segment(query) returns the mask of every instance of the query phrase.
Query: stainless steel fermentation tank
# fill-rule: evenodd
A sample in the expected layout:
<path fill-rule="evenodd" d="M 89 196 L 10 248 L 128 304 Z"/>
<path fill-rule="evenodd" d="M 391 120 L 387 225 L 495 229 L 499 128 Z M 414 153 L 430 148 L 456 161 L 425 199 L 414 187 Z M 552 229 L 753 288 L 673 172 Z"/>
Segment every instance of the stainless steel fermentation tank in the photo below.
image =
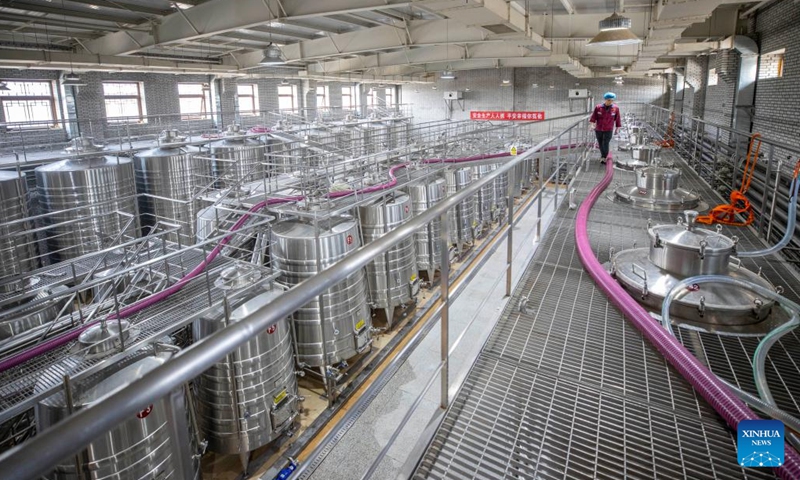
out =
<path fill-rule="evenodd" d="M 97 154 L 68 159 L 35 168 L 39 207 L 44 215 L 41 222 L 46 229 L 48 250 L 54 261 L 62 261 L 106 248 L 115 244 L 121 239 L 139 236 L 135 190 L 134 169 L 130 158 L 103 156 L 91 143 L 90 139 L 78 138 L 74 144 L 74 152 L 80 154 Z"/>
<path fill-rule="evenodd" d="M 493 209 L 493 220 L 497 222 L 502 222 L 506 217 L 508 209 L 508 204 L 507 199 L 509 194 L 508 191 L 508 173 L 500 174 L 493 183 L 495 190 L 495 203 Z"/>
<path fill-rule="evenodd" d="M 449 234 L 451 243 L 456 244 L 459 250 L 463 250 L 465 245 L 473 241 L 475 236 L 474 233 L 477 224 L 475 216 L 475 196 L 472 196 L 448 211 L 449 225 Z M 464 167 L 449 170 L 445 172 L 445 177 L 447 184 L 447 195 L 452 195 L 465 188 L 472 182 L 472 167 Z"/>
<path fill-rule="evenodd" d="M 223 134 L 223 139 L 210 143 L 208 147 L 212 159 L 211 168 L 212 175 L 216 180 L 216 187 L 221 188 L 226 188 L 246 182 L 263 179 L 266 175 L 266 145 L 255 137 L 247 137 L 245 131 L 238 125 L 230 125 Z"/>
<path fill-rule="evenodd" d="M 227 454 L 239 454 L 246 471 L 250 451 L 268 444 L 290 429 L 298 412 L 298 393 L 290 326 L 288 316 L 268 329 L 255 334 L 250 341 L 239 347 L 197 378 L 195 382 L 199 428 L 211 451 Z M 246 319 L 256 311 L 266 307 L 284 292 L 280 288 L 258 291 L 248 299 L 229 306 L 233 310 L 227 315 L 222 307 L 208 313 L 193 324 L 193 338 L 198 341 L 211 335 L 227 326 Z M 228 268 L 215 284 L 219 289 L 234 288 L 252 283 L 253 268 L 243 264 Z"/>
<path fill-rule="evenodd" d="M 532 159 L 527 159 L 516 164 L 514 171 L 514 186 L 513 193 L 514 197 L 521 197 L 523 189 L 529 189 L 532 184 L 531 179 L 532 173 Z"/>
<path fill-rule="evenodd" d="M 200 200 L 196 197 L 203 185 L 208 182 L 208 167 L 207 163 L 194 157 L 188 150 L 175 144 L 183 139 L 174 131 L 167 131 L 162 134 L 157 147 L 137 153 L 133 160 L 136 178 L 136 186 L 138 193 L 142 194 L 139 198 L 139 207 L 143 226 L 154 226 L 158 221 L 177 225 L 181 228 L 176 234 L 171 233 L 165 237 L 170 241 L 177 242 L 179 236 L 182 245 L 190 245 L 194 243 L 195 231 L 195 219 L 201 206 Z"/>
<path fill-rule="evenodd" d="M 475 196 L 475 221 L 477 226 L 477 230 L 481 231 L 490 227 L 493 220 L 493 212 L 497 203 L 495 198 L 496 194 L 496 187 L 495 182 L 490 182 L 482 187 Z M 473 176 L 476 180 L 492 172 L 498 166 L 494 165 L 478 165 L 473 167 Z"/>
<path fill-rule="evenodd" d="M 439 240 L 441 229 L 441 221 L 437 218 L 429 223 L 414 234 L 414 240 L 416 248 L 417 266 L 418 270 L 426 272 L 428 280 L 432 280 L 436 270 L 440 267 L 441 251 L 441 244 Z M 411 198 L 413 215 L 417 216 L 443 199 L 446 194 L 446 180 L 440 177 L 429 179 L 410 185 L 408 191 Z"/>
<path fill-rule="evenodd" d="M 393 326 L 393 315 L 395 307 L 407 304 L 418 294 L 419 285 L 414 241 L 414 237 L 408 237 L 375 259 L 366 266 L 366 275 L 371 303 L 374 308 L 384 309 L 389 327 Z M 412 201 L 409 195 L 402 192 L 387 198 L 378 199 L 369 204 L 359 207 L 359 214 L 363 239 L 365 244 L 375 240 L 390 232 L 410 219 L 412 215 Z"/>
<path fill-rule="evenodd" d="M 31 224 L 23 220 L 29 217 L 27 188 L 25 176 L 17 171 L 0 171 L 0 260 L 0 293 L 9 293 L 26 287 L 21 280 L 8 281 L 8 277 L 17 276 L 33 270 L 38 267 L 37 251 L 34 234 L 26 233 L 30 230 Z"/>
<path fill-rule="evenodd" d="M 332 286 L 321 295 L 321 303 L 316 299 L 298 310 L 293 316 L 298 361 L 302 364 L 314 367 L 334 364 L 354 356 L 369 346 L 371 334 L 371 317 L 367 299 L 367 287 L 364 270 L 360 269 L 345 280 Z M 360 243 L 357 221 L 351 216 L 344 215 L 318 220 L 316 226 L 312 221 L 304 219 L 289 219 L 278 222 L 272 228 L 271 254 L 274 268 L 281 272 L 280 281 L 286 285 L 292 287 L 343 259 L 359 247 Z M 328 360 L 324 362 L 322 330 L 324 326 L 324 348 Z"/>
<path fill-rule="evenodd" d="M 128 419 L 91 443 L 73 458 L 64 459 L 46 478 L 60 480 L 107 479 L 124 480 L 182 478 L 174 448 L 184 449 L 186 456 L 192 458 L 190 471 L 183 473 L 189 478 L 199 478 L 199 460 L 194 457 L 194 435 L 187 417 L 187 409 L 182 405 L 180 410 L 174 407 L 168 397 L 153 399 L 151 404 L 143 405 L 138 413 L 132 413 Z M 171 356 L 170 351 L 151 354 L 135 354 L 136 361 L 123 360 L 126 364 L 112 364 L 86 380 L 73 382 L 71 400 L 62 391 L 43 400 L 36 407 L 37 428 L 44 431 L 70 415 L 70 411 L 78 411 L 89 408 L 117 390 L 144 376 L 167 361 Z M 180 391 L 172 395 L 184 400 Z M 69 364 L 61 370 L 68 374 Z M 80 472 L 76 471 L 76 465 L 80 465 Z M 172 418 L 178 419 L 174 424 Z"/>

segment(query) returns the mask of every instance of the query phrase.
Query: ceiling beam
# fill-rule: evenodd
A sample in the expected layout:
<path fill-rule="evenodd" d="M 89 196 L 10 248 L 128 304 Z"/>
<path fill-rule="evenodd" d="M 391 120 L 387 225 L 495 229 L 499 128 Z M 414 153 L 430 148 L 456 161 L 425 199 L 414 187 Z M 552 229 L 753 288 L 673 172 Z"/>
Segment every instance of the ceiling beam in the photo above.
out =
<path fill-rule="evenodd" d="M 299 61 L 308 61 L 410 47 L 452 44 L 465 44 L 494 42 L 528 46 L 539 45 L 544 49 L 549 48 L 549 43 L 534 33 L 530 39 L 521 33 L 512 36 L 506 35 L 501 36 L 493 35 L 478 27 L 469 27 L 457 22 L 445 20 L 416 20 L 406 24 L 407 28 L 403 29 L 393 26 L 381 26 L 302 42 L 284 47 L 283 54 L 288 62 Z"/>
<path fill-rule="evenodd" d="M 102 14 L 90 9 L 83 11 L 71 9 L 62 9 L 59 7 L 28 3 L 15 0 L 0 0 L 0 6 L 10 8 L 44 13 L 55 14 L 62 16 L 78 18 L 87 18 L 116 23 L 132 23 L 131 19 L 127 18 Z M 30 21 L 37 17 L 28 17 Z"/>
<path fill-rule="evenodd" d="M 52 25 L 58 27 L 63 31 L 65 24 L 64 20 L 60 18 L 34 17 L 25 15 L 14 14 L 3 12 L 2 20 L 35 25 Z M 66 24 L 70 28 L 74 28 L 92 31 L 104 31 L 108 32 L 127 31 L 139 31 L 141 30 L 115 26 L 111 25 L 93 24 L 67 20 Z"/>
<path fill-rule="evenodd" d="M 289 37 L 304 40 L 311 40 L 319 38 L 317 35 L 293 31 L 283 28 L 273 27 L 262 25 L 261 26 L 257 26 L 246 29 L 252 31 L 260 33 L 279 35 L 285 37 Z"/>
<path fill-rule="evenodd" d="M 327 17 L 333 20 L 361 27 L 370 28 L 380 24 L 380 22 L 365 19 L 361 17 L 354 14 L 348 14 L 346 15 L 331 15 Z"/>
<path fill-rule="evenodd" d="M 575 14 L 575 8 L 571 0 L 560 0 L 561 3 L 564 8 L 567 12 L 569 15 Z"/>
<path fill-rule="evenodd" d="M 192 8 L 163 17 L 160 23 L 153 26 L 152 31 L 129 35 L 121 32 L 112 33 L 94 41 L 87 42 L 86 47 L 92 53 L 106 55 L 131 54 L 149 46 L 179 42 L 185 40 L 207 37 L 233 30 L 243 29 L 273 21 L 278 17 L 282 20 L 294 20 L 340 14 L 354 13 L 395 6 L 407 6 L 415 2 L 427 2 L 432 0 L 359 0 L 332 0 L 318 1 L 296 0 L 236 0 L 236 8 L 232 9 L 229 0 L 210 0 Z"/>
<path fill-rule="evenodd" d="M 106 8 L 127 11 L 133 13 L 139 13 L 156 16 L 164 16 L 175 11 L 171 9 L 166 10 L 157 8 L 150 7 L 143 5 L 124 3 L 118 1 L 106 0 L 69 0 L 70 3 L 75 3 L 89 5 L 93 5 Z"/>
<path fill-rule="evenodd" d="M 97 38 L 99 35 L 89 32 L 78 32 L 74 30 L 70 30 L 68 34 L 62 29 L 57 30 L 51 29 L 43 29 L 25 25 L 0 25 L 0 31 L 5 31 L 12 32 L 19 35 L 33 35 L 49 37 L 66 38 L 73 38 L 90 39 Z"/>

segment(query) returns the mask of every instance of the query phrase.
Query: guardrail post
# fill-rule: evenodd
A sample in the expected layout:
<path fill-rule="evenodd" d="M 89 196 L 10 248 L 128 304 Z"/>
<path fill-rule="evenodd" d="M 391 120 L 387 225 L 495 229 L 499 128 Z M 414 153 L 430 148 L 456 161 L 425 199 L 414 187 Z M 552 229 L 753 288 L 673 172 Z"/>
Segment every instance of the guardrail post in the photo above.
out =
<path fill-rule="evenodd" d="M 440 215 L 440 289 L 442 305 L 440 320 L 441 334 L 440 350 L 442 367 L 441 374 L 441 382 L 440 405 L 442 409 L 446 409 L 449 404 L 448 392 L 449 386 L 449 286 L 450 263 L 449 252 L 449 224 L 447 212 L 446 211 Z"/>
<path fill-rule="evenodd" d="M 513 206 L 514 208 L 514 173 L 515 169 L 511 169 L 507 174 L 509 179 L 507 183 L 507 214 L 508 224 L 507 247 L 507 260 L 506 283 L 506 297 L 511 296 L 512 278 L 513 242 L 514 214 Z"/>

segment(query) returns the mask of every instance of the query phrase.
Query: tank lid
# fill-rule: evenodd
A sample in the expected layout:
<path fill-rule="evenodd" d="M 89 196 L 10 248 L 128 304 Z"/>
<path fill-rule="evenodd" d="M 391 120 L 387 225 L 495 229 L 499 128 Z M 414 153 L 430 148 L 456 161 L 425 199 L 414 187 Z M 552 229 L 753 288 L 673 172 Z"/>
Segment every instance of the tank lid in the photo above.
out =
<path fill-rule="evenodd" d="M 79 403 L 84 405 L 93 403 L 125 387 L 154 369 L 164 364 L 174 353 L 167 351 L 161 351 L 156 355 L 149 355 L 125 367 L 102 381 L 82 394 L 79 399 Z"/>
<path fill-rule="evenodd" d="M 276 223 L 272 228 L 273 234 L 287 238 L 314 238 L 316 233 L 316 228 L 311 222 L 304 219 L 287 219 Z M 324 237 L 333 236 L 348 232 L 356 226 L 357 222 L 352 216 L 348 215 L 335 216 L 328 220 L 319 222 L 319 233 L 320 237 Z"/>
<path fill-rule="evenodd" d="M 131 336 L 130 322 L 123 320 L 119 321 L 115 320 L 110 321 L 103 321 L 89 328 L 80 334 L 78 341 L 82 349 L 86 349 L 87 355 L 97 355 L 106 353 L 118 347 L 120 339 L 120 322 L 122 327 L 122 336 L 125 341 L 129 340 Z"/>
<path fill-rule="evenodd" d="M 166 147 L 170 145 L 186 141 L 187 137 L 188 136 L 184 135 L 176 129 L 168 129 L 161 132 L 158 138 L 158 144 L 162 147 Z"/>
<path fill-rule="evenodd" d="M 80 136 L 69 141 L 69 145 L 65 149 L 66 152 L 72 154 L 78 154 L 98 152 L 103 151 L 104 147 L 103 145 L 94 144 L 93 137 L 86 137 Z"/>
<path fill-rule="evenodd" d="M 714 231 L 695 227 L 695 220 L 698 215 L 696 211 L 684 211 L 686 220 L 679 218 L 677 225 L 661 225 L 650 228 L 649 233 L 653 239 L 664 244 L 691 249 L 703 250 L 706 254 L 723 253 L 730 253 L 735 247 L 738 240 L 736 237 L 730 238 L 721 234 L 720 230 Z"/>
<path fill-rule="evenodd" d="M 670 168 L 658 166 L 648 166 L 646 167 L 637 168 L 636 171 L 640 176 L 663 176 L 672 177 L 681 175 L 681 171 L 677 169 Z"/>
<path fill-rule="evenodd" d="M 239 289 L 252 284 L 256 281 L 261 278 L 261 273 L 252 265 L 242 263 L 238 263 L 223 270 L 214 282 L 215 286 L 223 290 Z"/>

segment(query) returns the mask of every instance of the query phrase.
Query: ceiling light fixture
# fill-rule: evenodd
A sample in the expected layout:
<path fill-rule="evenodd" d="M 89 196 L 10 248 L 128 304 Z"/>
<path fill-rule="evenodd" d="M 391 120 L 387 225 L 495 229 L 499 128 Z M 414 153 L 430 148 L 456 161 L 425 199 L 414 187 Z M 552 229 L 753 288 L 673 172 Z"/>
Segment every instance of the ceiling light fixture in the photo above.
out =
<path fill-rule="evenodd" d="M 62 85 L 66 86 L 75 87 L 84 86 L 87 84 L 85 82 L 81 81 L 80 77 L 74 73 L 72 61 L 72 48 L 70 48 L 68 55 L 69 55 L 70 73 L 64 76 L 62 81 Z M 67 23 L 66 13 L 64 13 L 63 16 L 65 35 L 70 41 L 72 39 L 69 33 L 69 29 Z M 61 5 L 62 11 L 66 12 L 64 9 L 64 0 L 61 0 Z"/>
<path fill-rule="evenodd" d="M 511 86 L 511 83 L 509 79 L 503 79 L 501 82 L 501 86 L 504 87 L 506 87 Z"/>
<path fill-rule="evenodd" d="M 611 69 L 612 71 L 623 72 L 625 71 L 625 67 L 623 66 L 620 65 L 616 66 L 612 66 Z"/>
<path fill-rule="evenodd" d="M 282 53 L 281 48 L 271 42 L 264 50 L 262 60 L 258 63 L 261 65 L 270 65 L 283 64 Z"/>
<path fill-rule="evenodd" d="M 440 74 L 440 79 L 447 80 L 453 80 L 456 78 L 454 72 L 453 72 L 449 63 L 449 20 L 446 20 L 446 46 L 445 44 L 446 51 L 446 55 L 448 64 L 445 70 Z"/>
<path fill-rule="evenodd" d="M 77 74 L 71 72 L 71 73 L 65 75 L 61 83 L 65 86 L 77 87 L 82 86 L 86 86 L 86 82 L 81 80 Z"/>
<path fill-rule="evenodd" d="M 600 46 L 615 46 L 637 44 L 643 41 L 630 30 L 632 23 L 631 19 L 620 15 L 615 12 L 612 15 L 604 19 L 599 22 L 599 33 L 587 43 L 587 45 Z"/>

